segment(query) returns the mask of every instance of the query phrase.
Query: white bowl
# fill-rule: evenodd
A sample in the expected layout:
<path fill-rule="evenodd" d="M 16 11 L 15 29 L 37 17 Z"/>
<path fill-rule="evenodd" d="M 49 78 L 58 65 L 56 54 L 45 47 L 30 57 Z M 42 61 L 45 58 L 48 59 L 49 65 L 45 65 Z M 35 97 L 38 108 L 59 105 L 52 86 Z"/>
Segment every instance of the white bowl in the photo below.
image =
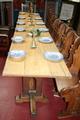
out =
<path fill-rule="evenodd" d="M 21 36 L 15 36 L 11 38 L 12 41 L 18 43 L 20 43 L 24 41 L 24 38 Z"/>
<path fill-rule="evenodd" d="M 40 14 L 38 13 L 34 13 L 34 15 L 38 16 Z"/>
<path fill-rule="evenodd" d="M 42 18 L 40 17 L 36 17 L 35 20 L 42 20 Z"/>
<path fill-rule="evenodd" d="M 37 22 L 36 25 L 45 25 L 45 23 L 43 22 Z"/>
<path fill-rule="evenodd" d="M 17 21 L 17 24 L 22 25 L 26 24 L 25 23 L 24 21 Z"/>
<path fill-rule="evenodd" d="M 49 43 L 53 42 L 53 39 L 50 37 L 40 37 L 38 41 L 44 43 Z"/>
<path fill-rule="evenodd" d="M 20 15 L 25 15 L 27 13 L 25 12 L 20 12 Z"/>
<path fill-rule="evenodd" d="M 21 27 L 18 27 L 14 30 L 21 32 L 21 31 L 25 31 L 25 28 Z"/>
<path fill-rule="evenodd" d="M 24 59 L 26 55 L 26 52 L 23 50 L 10 50 L 12 51 L 8 52 L 8 57 L 15 61 L 20 61 Z"/>
<path fill-rule="evenodd" d="M 63 55 L 61 53 L 57 52 L 48 51 L 44 53 L 44 57 L 48 60 L 57 62 L 58 61 L 64 60 L 63 59 Z"/>
<path fill-rule="evenodd" d="M 42 32 L 48 32 L 50 30 L 47 28 L 37 28 Z"/>
<path fill-rule="evenodd" d="M 17 17 L 20 19 L 25 19 L 27 17 L 20 15 Z"/>

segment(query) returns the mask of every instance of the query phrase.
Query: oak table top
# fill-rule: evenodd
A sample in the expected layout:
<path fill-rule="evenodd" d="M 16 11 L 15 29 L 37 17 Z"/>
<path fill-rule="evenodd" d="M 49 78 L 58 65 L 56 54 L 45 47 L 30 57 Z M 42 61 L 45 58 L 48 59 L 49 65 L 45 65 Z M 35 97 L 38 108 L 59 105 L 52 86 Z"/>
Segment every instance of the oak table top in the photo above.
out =
<path fill-rule="evenodd" d="M 34 49 L 31 48 L 32 38 L 32 37 L 28 35 L 29 31 L 33 28 L 43 27 L 46 28 L 46 27 L 47 26 L 43 25 L 38 26 L 40 25 L 31 26 L 29 25 L 30 23 L 28 15 L 28 13 L 24 14 L 26 15 L 21 15 L 26 17 L 26 19 L 19 20 L 17 21 L 22 21 L 22 20 L 26 23 L 23 25 L 16 25 L 16 27 L 21 26 L 21 27 L 25 27 L 26 31 L 22 32 L 19 32 L 15 31 L 14 36 L 19 35 L 24 37 L 25 41 L 21 43 L 14 43 L 12 42 L 11 46 L 9 51 L 14 50 L 23 50 L 27 52 L 25 53 L 27 53 L 25 58 L 24 59 L 24 60 L 18 62 L 16 61 L 11 60 L 8 56 L 7 58 L 3 73 L 3 76 L 15 76 L 32 77 L 46 77 L 51 78 L 56 77 L 54 78 L 59 77 L 71 77 L 71 75 L 64 61 L 65 60 L 58 61 L 60 62 L 55 62 L 49 61 L 44 58 L 44 54 L 47 50 L 48 51 L 58 52 L 58 50 L 54 42 L 47 44 L 42 43 L 38 41 L 38 37 L 36 37 L 36 43 L 37 47 Z M 51 37 L 49 32 L 43 32 L 42 34 L 41 32 L 41 37 L 45 36 L 47 37 Z M 35 24 L 36 22 L 37 21 L 39 20 L 35 20 Z M 41 19 L 40 21 L 42 21 Z"/>

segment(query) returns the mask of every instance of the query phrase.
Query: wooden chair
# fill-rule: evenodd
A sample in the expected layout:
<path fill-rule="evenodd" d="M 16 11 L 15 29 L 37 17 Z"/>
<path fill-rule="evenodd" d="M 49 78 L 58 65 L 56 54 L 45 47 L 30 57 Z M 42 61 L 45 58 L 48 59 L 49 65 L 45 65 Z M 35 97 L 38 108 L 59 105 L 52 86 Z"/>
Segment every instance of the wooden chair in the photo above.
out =
<path fill-rule="evenodd" d="M 11 41 L 10 39 L 12 36 L 13 32 L 10 26 L 0 26 L 0 55 L 7 55 L 7 53 L 9 49 Z"/>
<path fill-rule="evenodd" d="M 59 30 L 57 31 L 58 33 L 56 44 L 59 49 L 63 44 L 64 39 L 69 31 L 73 29 L 66 24 L 64 22 L 62 25 L 61 23 Z"/>
<path fill-rule="evenodd" d="M 7 54 L 9 47 L 9 39 L 7 34 L 0 34 L 0 56 L 5 55 Z"/>
<path fill-rule="evenodd" d="M 11 28 L 11 26 L 8 26 L 0 25 L 0 30 L 4 30 L 9 31 Z"/>
<path fill-rule="evenodd" d="M 75 51 L 78 47 L 80 44 L 80 37 L 78 36 L 74 42 L 74 43 L 71 47 L 70 51 L 69 58 L 65 61 L 68 67 L 69 69 L 73 61 L 73 56 L 75 52 Z"/>
<path fill-rule="evenodd" d="M 50 8 L 48 5 L 47 13 L 46 17 L 47 15 L 46 21 L 47 19 L 46 23 L 47 27 L 51 29 L 52 27 L 52 25 L 55 19 L 57 18 L 54 13 L 55 13 L 53 8 Z"/>
<path fill-rule="evenodd" d="M 52 32 L 51 33 L 53 38 L 56 43 L 57 40 L 58 32 L 57 32 L 60 27 L 60 26 L 63 22 L 59 19 L 55 19 L 55 20 L 52 25 Z"/>
<path fill-rule="evenodd" d="M 57 31 L 62 23 L 63 23 L 58 17 L 53 23 L 52 28 L 53 26 L 53 30 L 57 32 Z"/>
<path fill-rule="evenodd" d="M 0 25 L 0 33 L 3 34 L 8 34 L 9 36 L 9 38 L 11 38 L 13 34 L 14 30 L 14 27 L 12 26 L 6 26 Z"/>
<path fill-rule="evenodd" d="M 48 18 L 46 25 L 48 27 L 51 34 L 52 36 L 53 32 L 52 33 L 53 30 L 53 26 L 52 28 L 53 22 L 58 18 L 56 17 L 52 15 L 52 16 Z"/>
<path fill-rule="evenodd" d="M 77 33 L 76 35 L 75 31 L 71 30 L 71 32 L 70 30 L 64 38 L 63 43 L 63 45 L 59 48 L 61 49 L 59 49 L 62 54 L 64 55 L 64 59 L 67 59 L 69 55 L 69 53 L 71 46 L 74 42 L 77 37 Z"/>
<path fill-rule="evenodd" d="M 70 68 L 71 69 L 69 69 L 72 74 L 72 78 L 70 79 L 67 78 L 63 79 L 56 79 L 56 83 L 57 89 L 59 93 L 60 96 L 65 99 L 66 105 L 65 109 L 61 112 L 60 112 L 59 116 L 60 118 L 63 117 L 67 117 L 76 115 L 80 114 L 80 83 L 79 79 L 80 67 L 80 44 L 79 46 L 75 52 L 73 58 L 73 62 Z"/>
<path fill-rule="evenodd" d="M 48 16 L 47 21 L 48 25 L 49 23 L 51 28 L 52 26 L 52 25 L 55 20 L 56 18 L 57 20 L 57 17 L 53 15 L 49 15 L 51 16 Z"/>

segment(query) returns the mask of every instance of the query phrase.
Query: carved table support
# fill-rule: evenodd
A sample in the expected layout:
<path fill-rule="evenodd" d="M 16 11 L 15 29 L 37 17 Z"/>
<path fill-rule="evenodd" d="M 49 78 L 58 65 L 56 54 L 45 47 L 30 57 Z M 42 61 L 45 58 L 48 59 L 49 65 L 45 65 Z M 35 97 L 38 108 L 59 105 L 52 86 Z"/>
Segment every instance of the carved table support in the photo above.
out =
<path fill-rule="evenodd" d="M 45 97 L 41 94 L 39 94 L 41 95 L 37 94 L 36 85 L 36 79 L 34 78 L 26 78 L 22 79 L 22 94 L 18 96 L 16 96 L 16 103 L 19 103 L 30 102 L 30 109 L 31 115 L 36 115 L 37 111 L 36 108 L 36 104 L 37 100 L 39 102 L 47 102 L 47 98 Z"/>

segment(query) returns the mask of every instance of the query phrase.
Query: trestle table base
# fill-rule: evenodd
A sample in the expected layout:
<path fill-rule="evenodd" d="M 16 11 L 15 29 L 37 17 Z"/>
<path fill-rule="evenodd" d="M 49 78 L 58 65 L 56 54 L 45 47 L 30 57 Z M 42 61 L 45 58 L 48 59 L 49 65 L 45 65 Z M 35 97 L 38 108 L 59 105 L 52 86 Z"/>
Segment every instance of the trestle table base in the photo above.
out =
<path fill-rule="evenodd" d="M 29 102 L 30 104 L 30 109 L 31 115 L 36 115 L 37 113 L 36 106 L 36 102 L 44 102 L 44 103 L 48 101 L 47 97 L 43 96 L 43 94 L 39 95 L 37 94 L 36 87 L 35 82 L 36 84 L 36 79 L 34 78 L 30 78 L 29 81 L 29 87 L 27 88 L 29 88 L 28 92 L 27 92 L 23 90 L 23 93 L 21 95 L 17 96 L 16 97 L 16 103 L 22 103 Z M 23 83 L 22 86 L 24 89 Z M 25 81 L 26 83 L 26 78 Z M 23 78 L 22 80 L 24 80 Z M 26 87 L 27 87 L 27 86 L 26 85 Z M 25 93 L 25 94 L 24 95 L 24 93 Z"/>

